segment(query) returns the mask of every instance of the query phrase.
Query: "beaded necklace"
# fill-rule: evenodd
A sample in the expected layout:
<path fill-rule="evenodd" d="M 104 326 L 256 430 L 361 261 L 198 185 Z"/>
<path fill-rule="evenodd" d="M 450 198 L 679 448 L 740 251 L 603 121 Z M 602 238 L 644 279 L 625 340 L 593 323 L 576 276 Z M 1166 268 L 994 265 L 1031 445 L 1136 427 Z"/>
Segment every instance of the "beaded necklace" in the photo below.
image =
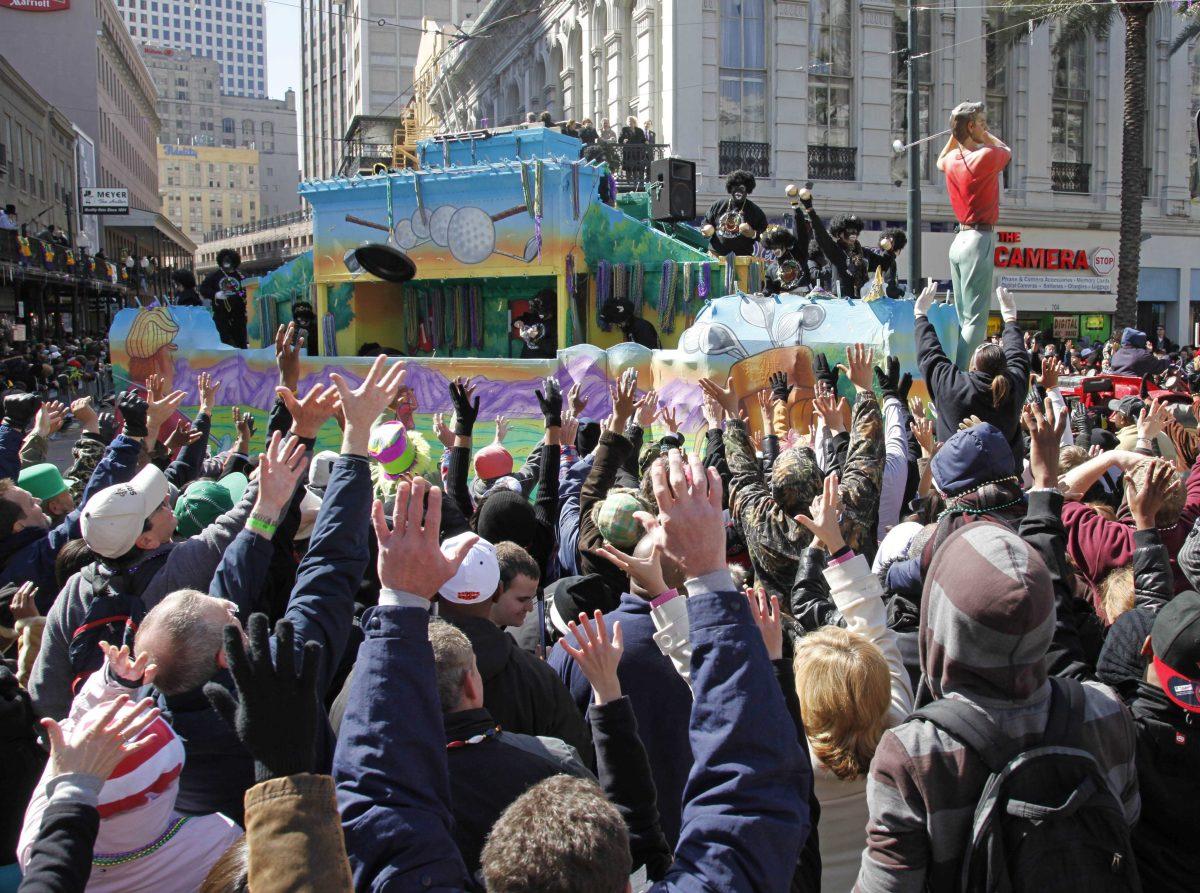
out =
<path fill-rule="evenodd" d="M 155 852 L 160 849 L 176 835 L 190 819 L 190 817 L 180 817 L 168 827 L 166 831 L 155 840 L 146 846 L 136 850 L 123 853 L 107 854 L 99 854 L 93 857 L 93 865 L 100 868 L 111 868 L 138 860 Z"/>

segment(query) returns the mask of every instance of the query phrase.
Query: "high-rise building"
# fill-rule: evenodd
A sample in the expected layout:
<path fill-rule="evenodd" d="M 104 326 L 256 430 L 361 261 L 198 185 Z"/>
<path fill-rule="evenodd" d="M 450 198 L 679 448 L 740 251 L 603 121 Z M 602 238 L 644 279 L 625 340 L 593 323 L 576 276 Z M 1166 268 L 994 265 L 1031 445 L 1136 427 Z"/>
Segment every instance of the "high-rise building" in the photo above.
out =
<path fill-rule="evenodd" d="M 260 193 L 250 222 L 300 209 L 300 202 L 296 188 L 299 180 L 298 129 L 294 91 L 288 90 L 283 100 L 230 95 L 221 93 L 219 67 L 215 60 L 184 50 L 142 44 L 142 56 L 154 80 L 158 93 L 158 110 L 162 125 L 158 141 L 168 145 L 256 149 L 262 159 L 257 176 Z M 160 157 L 160 181 L 163 176 Z"/>
<path fill-rule="evenodd" d="M 306 179 L 334 176 L 342 159 L 342 145 L 349 123 L 357 116 L 399 117 L 411 93 L 416 60 L 426 20 L 459 25 L 473 16 L 483 4 L 480 0 L 341 0 L 301 0 L 302 102 L 305 140 L 304 153 L 304 175 Z"/>
<path fill-rule="evenodd" d="M 260 154 L 256 149 L 159 144 L 158 151 L 163 209 L 165 215 L 199 244 L 211 229 L 251 223 L 258 219 Z"/>
<path fill-rule="evenodd" d="M 220 65 L 220 91 L 229 95 L 265 97 L 267 80 L 264 38 L 264 0 L 189 0 L 185 2 L 169 2 L 165 0 L 115 0 L 131 36 L 138 42 L 184 50 L 213 59 Z"/>

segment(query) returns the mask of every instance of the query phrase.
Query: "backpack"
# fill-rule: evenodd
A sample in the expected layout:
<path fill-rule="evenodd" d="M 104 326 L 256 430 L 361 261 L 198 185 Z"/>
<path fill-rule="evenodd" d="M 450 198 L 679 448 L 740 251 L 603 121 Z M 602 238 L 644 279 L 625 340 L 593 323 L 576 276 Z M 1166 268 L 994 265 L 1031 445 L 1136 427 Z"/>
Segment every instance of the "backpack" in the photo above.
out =
<path fill-rule="evenodd" d="M 959 890 L 969 893 L 1041 893 L 1141 891 L 1129 829 L 1121 803 L 1113 793 L 1100 766 L 1080 740 L 1085 708 L 1083 685 L 1073 680 L 1051 678 L 1052 695 L 1044 740 L 1024 751 L 999 726 L 966 703 L 944 698 L 922 707 L 912 716 L 930 722 L 973 751 L 991 773 L 979 797 L 964 858 Z"/>
<path fill-rule="evenodd" d="M 82 578 L 91 588 L 92 596 L 82 621 L 72 632 L 68 647 L 68 654 L 72 675 L 72 694 L 77 693 L 83 682 L 103 664 L 104 658 L 98 644 L 103 641 L 113 645 L 128 645 L 132 651 L 136 629 L 147 612 L 141 597 L 128 592 L 129 580 L 123 575 L 115 576 L 97 564 L 90 564 L 80 572 Z"/>

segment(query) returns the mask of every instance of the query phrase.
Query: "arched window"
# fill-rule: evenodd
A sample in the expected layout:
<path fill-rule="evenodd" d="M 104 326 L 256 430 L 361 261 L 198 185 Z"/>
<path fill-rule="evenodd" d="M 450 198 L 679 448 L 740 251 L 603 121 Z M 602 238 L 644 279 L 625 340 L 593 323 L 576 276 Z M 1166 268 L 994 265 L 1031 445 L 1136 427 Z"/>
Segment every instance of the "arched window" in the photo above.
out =
<path fill-rule="evenodd" d="M 721 0 L 720 39 L 719 156 L 720 173 L 724 174 L 744 168 L 756 176 L 769 176 L 769 146 L 767 136 L 767 87 L 765 9 L 764 0 Z"/>

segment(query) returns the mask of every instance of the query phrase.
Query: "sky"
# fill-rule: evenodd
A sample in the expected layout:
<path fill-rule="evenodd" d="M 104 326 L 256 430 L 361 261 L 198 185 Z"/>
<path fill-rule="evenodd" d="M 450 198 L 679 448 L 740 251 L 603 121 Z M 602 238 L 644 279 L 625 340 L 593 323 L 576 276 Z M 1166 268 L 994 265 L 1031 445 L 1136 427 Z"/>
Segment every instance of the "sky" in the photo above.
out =
<path fill-rule="evenodd" d="M 299 107 L 300 79 L 300 5 L 298 0 L 266 0 L 266 36 L 265 47 L 267 59 L 268 95 L 273 98 L 282 98 L 289 87 L 297 91 L 297 103 Z"/>

